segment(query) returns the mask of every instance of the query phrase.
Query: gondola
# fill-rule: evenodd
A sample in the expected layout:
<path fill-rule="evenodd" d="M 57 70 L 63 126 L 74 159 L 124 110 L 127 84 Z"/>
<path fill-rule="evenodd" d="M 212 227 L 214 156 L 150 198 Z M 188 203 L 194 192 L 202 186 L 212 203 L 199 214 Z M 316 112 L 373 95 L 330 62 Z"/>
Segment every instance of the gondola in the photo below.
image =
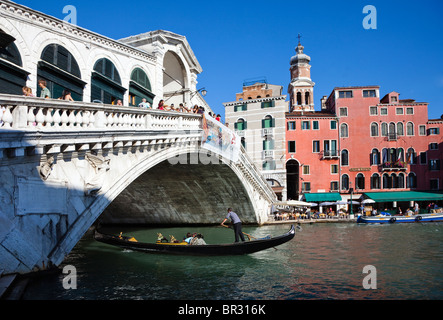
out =
<path fill-rule="evenodd" d="M 179 243 L 148 243 L 138 242 L 128 237 L 105 234 L 95 230 L 94 239 L 100 242 L 130 250 L 148 253 L 159 253 L 185 255 L 199 255 L 203 256 L 226 255 L 238 255 L 249 254 L 278 246 L 289 241 L 295 237 L 295 227 L 292 225 L 290 230 L 286 233 L 282 235 L 274 237 L 270 237 L 248 241 L 235 243 L 219 244 L 190 245 L 181 242 Z"/>

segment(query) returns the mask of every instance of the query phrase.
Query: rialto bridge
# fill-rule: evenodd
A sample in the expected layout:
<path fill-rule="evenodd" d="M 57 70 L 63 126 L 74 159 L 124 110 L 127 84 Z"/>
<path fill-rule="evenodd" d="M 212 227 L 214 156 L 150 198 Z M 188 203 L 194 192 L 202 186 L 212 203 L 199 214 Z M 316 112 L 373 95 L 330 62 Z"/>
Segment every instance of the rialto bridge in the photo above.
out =
<path fill-rule="evenodd" d="M 204 146 L 206 137 L 202 128 L 205 118 L 198 114 L 170 112 L 133 107 L 124 107 L 84 102 L 72 102 L 0 94 L 0 179 L 0 274 L 19 272 L 23 273 L 44 269 L 51 265 L 58 265 L 99 217 L 102 223 L 159 224 L 213 224 L 221 222 L 225 215 L 227 206 L 235 208 L 245 223 L 262 223 L 267 219 L 270 204 L 275 201 L 275 194 L 241 148 L 236 159 L 224 156 L 223 152 L 208 151 Z M 229 130 L 221 124 L 219 130 Z"/>

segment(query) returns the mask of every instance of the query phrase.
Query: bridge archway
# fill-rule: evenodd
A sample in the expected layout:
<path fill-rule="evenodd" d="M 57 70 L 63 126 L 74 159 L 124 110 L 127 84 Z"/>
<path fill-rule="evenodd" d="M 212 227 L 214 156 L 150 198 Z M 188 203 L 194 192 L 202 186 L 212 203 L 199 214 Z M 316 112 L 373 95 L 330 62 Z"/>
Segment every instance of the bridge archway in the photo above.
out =
<path fill-rule="evenodd" d="M 112 183 L 103 185 L 100 193 L 70 227 L 50 256 L 52 263 L 58 265 L 102 214 L 106 212 L 99 221 L 106 223 L 192 224 L 197 223 L 216 224 L 223 220 L 227 207 L 235 208 L 241 216 L 244 223 L 259 223 L 258 211 L 266 213 L 268 203 L 242 176 L 240 170 L 236 165 L 227 159 L 216 157 L 212 158 L 213 163 L 205 164 L 170 164 L 167 160 L 185 154 L 202 154 L 199 143 L 185 148 L 171 147 L 156 151 L 141 158 L 129 152 L 125 157 L 121 155 L 109 154 L 111 167 L 107 174 Z M 174 194 L 176 185 L 189 190 L 181 196 L 181 201 L 174 201 Z M 155 185 L 155 190 L 142 199 L 144 192 L 148 192 Z M 160 201 L 164 201 L 161 208 L 155 205 Z M 210 189 L 207 195 L 203 191 Z M 191 197 L 199 192 L 197 197 Z M 219 159 L 218 164 L 214 159 Z M 161 196 L 160 200 L 155 197 Z"/>

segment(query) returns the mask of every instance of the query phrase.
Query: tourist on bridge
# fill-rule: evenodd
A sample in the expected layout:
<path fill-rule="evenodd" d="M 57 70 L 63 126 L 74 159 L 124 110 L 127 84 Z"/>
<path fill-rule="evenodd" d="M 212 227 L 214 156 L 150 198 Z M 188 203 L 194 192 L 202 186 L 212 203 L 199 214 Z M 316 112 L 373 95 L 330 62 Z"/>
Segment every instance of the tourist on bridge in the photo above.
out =
<path fill-rule="evenodd" d="M 240 219 L 236 213 L 232 211 L 232 208 L 228 208 L 228 213 L 226 217 L 221 224 L 222 226 L 227 227 L 227 226 L 223 224 L 230 218 L 232 222 L 235 236 L 235 242 L 239 242 L 239 236 L 243 243 L 245 241 L 242 230 L 242 224 Z"/>

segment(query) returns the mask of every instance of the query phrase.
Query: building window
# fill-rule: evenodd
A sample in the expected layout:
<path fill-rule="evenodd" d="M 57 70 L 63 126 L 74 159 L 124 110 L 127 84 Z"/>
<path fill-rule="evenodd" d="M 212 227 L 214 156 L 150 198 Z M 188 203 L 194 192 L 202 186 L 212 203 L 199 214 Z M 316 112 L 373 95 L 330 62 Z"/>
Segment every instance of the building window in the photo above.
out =
<path fill-rule="evenodd" d="M 407 125 L 406 130 L 407 128 L 407 135 L 409 136 L 413 136 L 414 134 L 414 126 L 412 122 L 408 122 Z"/>
<path fill-rule="evenodd" d="M 342 189 L 344 190 L 348 190 L 349 188 L 349 176 L 347 174 L 343 174 L 345 175 L 342 175 Z"/>
<path fill-rule="evenodd" d="M 345 138 L 349 137 L 348 136 L 348 125 L 344 123 L 340 125 L 340 137 Z"/>
<path fill-rule="evenodd" d="M 234 129 L 237 130 L 241 131 L 242 130 L 246 130 L 247 128 L 247 122 L 243 119 L 241 118 L 237 120 L 238 121 L 234 123 Z"/>
<path fill-rule="evenodd" d="M 349 157 L 348 150 L 342 150 L 341 153 L 341 165 L 346 166 L 350 165 L 349 164 Z"/>
<path fill-rule="evenodd" d="M 403 188 L 401 189 L 405 188 L 405 177 L 404 173 L 399 173 L 398 177 L 397 178 L 397 184 L 396 182 L 397 188 Z"/>
<path fill-rule="evenodd" d="M 288 152 L 291 153 L 295 153 L 296 151 L 296 141 L 288 141 Z"/>
<path fill-rule="evenodd" d="M 276 169 L 276 165 L 275 160 L 271 160 L 267 161 L 264 161 L 263 164 L 263 170 L 274 170 Z"/>
<path fill-rule="evenodd" d="M 386 172 L 384 175 L 383 173 L 383 189 L 391 189 L 392 187 L 392 177 L 387 174 Z"/>
<path fill-rule="evenodd" d="M 435 171 L 436 170 L 440 170 L 440 160 L 438 159 L 430 159 L 429 162 L 429 170 Z"/>
<path fill-rule="evenodd" d="M 357 174 L 357 175 L 355 179 L 355 185 L 357 189 L 365 189 L 365 179 L 363 174 L 361 173 Z"/>
<path fill-rule="evenodd" d="M 315 153 L 319 153 L 320 151 L 320 142 L 319 140 L 315 140 L 313 141 L 313 145 L 312 152 Z"/>
<path fill-rule="evenodd" d="M 332 164 L 331 167 L 331 174 L 338 174 L 338 165 L 336 164 Z"/>
<path fill-rule="evenodd" d="M 339 91 L 339 98 L 351 98 L 353 97 L 353 93 L 352 90 L 348 90 L 350 91 Z"/>
<path fill-rule="evenodd" d="M 380 115 L 388 115 L 388 108 L 384 107 L 380 108 Z"/>
<path fill-rule="evenodd" d="M 413 115 L 414 113 L 414 108 L 412 107 L 407 107 L 406 110 L 406 114 L 409 115 Z"/>
<path fill-rule="evenodd" d="M 419 135 L 421 136 L 425 136 L 426 134 L 426 126 L 424 125 L 419 125 Z"/>
<path fill-rule="evenodd" d="M 309 175 L 310 173 L 310 166 L 308 165 L 303 165 L 303 171 L 302 171 L 304 175 Z"/>
<path fill-rule="evenodd" d="M 275 101 L 273 100 L 271 101 L 265 101 L 261 103 L 261 108 L 270 108 L 275 106 Z"/>
<path fill-rule="evenodd" d="M 412 172 L 408 174 L 407 185 L 407 187 L 413 189 L 411 188 L 416 188 L 417 186 L 417 178 L 415 174 L 415 173 Z"/>
<path fill-rule="evenodd" d="M 403 136 L 404 134 L 404 126 L 402 122 L 398 122 L 397 125 L 397 135 L 399 136 Z"/>
<path fill-rule="evenodd" d="M 429 149 L 432 150 L 438 150 L 438 143 L 430 143 L 429 145 Z"/>
<path fill-rule="evenodd" d="M 420 152 L 420 164 L 424 165 L 425 164 L 427 163 L 427 153 L 425 152 Z"/>
<path fill-rule="evenodd" d="M 310 192 L 311 190 L 311 186 L 310 182 L 303 182 L 302 185 L 302 191 L 305 192 Z"/>
<path fill-rule="evenodd" d="M 376 90 L 363 90 L 363 97 L 376 97 Z"/>
<path fill-rule="evenodd" d="M 302 103 L 302 97 L 301 92 L 297 92 L 297 105 L 301 105 Z"/>
<path fill-rule="evenodd" d="M 370 109 L 370 115 L 378 115 L 378 110 L 376 106 L 371 106 Z"/>
<path fill-rule="evenodd" d="M 407 151 L 407 157 L 406 162 L 412 165 L 413 165 L 417 163 L 417 157 L 414 149 L 413 148 L 409 148 Z"/>
<path fill-rule="evenodd" d="M 306 105 L 310 104 L 310 94 L 309 92 L 305 92 L 305 104 L 308 104 Z"/>
<path fill-rule="evenodd" d="M 269 115 L 268 115 L 263 119 L 262 120 L 262 128 L 268 128 L 275 127 L 275 118 L 273 118 Z"/>
<path fill-rule="evenodd" d="M 433 190 L 439 190 L 439 180 L 437 179 L 430 179 L 430 189 Z"/>
<path fill-rule="evenodd" d="M 341 117 L 345 116 L 349 115 L 348 114 L 347 110 L 348 111 L 347 107 L 343 107 L 339 108 L 339 114 Z"/>
<path fill-rule="evenodd" d="M 330 187 L 331 189 L 331 191 L 337 191 L 338 189 L 338 181 L 331 181 Z"/>
<path fill-rule="evenodd" d="M 380 189 L 381 187 L 381 182 L 380 175 L 376 173 L 374 173 L 371 177 L 371 189 Z"/>
<path fill-rule="evenodd" d="M 337 129 L 337 121 L 333 120 L 331 120 L 330 123 L 330 129 L 333 130 Z"/>
<path fill-rule="evenodd" d="M 439 132 L 439 128 L 430 128 L 429 131 L 429 135 L 437 135 L 441 132 Z"/>
<path fill-rule="evenodd" d="M 379 131 L 378 124 L 374 122 L 371 125 L 371 136 L 373 137 L 377 137 L 379 135 Z"/>
<path fill-rule="evenodd" d="M 302 121 L 302 130 L 309 130 L 310 128 L 310 121 Z"/>
<path fill-rule="evenodd" d="M 274 150 L 274 140 L 263 140 L 263 150 Z"/>
<path fill-rule="evenodd" d="M 289 121 L 287 124 L 288 130 L 291 131 L 296 129 L 296 122 L 294 121 Z"/>
<path fill-rule="evenodd" d="M 403 108 L 396 108 L 396 115 L 403 115 L 404 113 L 404 112 Z"/>
<path fill-rule="evenodd" d="M 313 120 L 312 126 L 313 124 L 313 130 L 319 130 L 319 121 L 317 120 Z"/>
<path fill-rule="evenodd" d="M 381 125 L 381 136 L 386 136 L 384 137 L 388 136 L 388 124 L 385 122 L 384 121 Z"/>
<path fill-rule="evenodd" d="M 372 149 L 370 161 L 371 166 L 372 165 L 379 165 L 380 163 L 380 151 L 379 153 L 378 149 Z"/>
<path fill-rule="evenodd" d="M 397 96 L 392 96 L 391 99 L 391 104 L 393 102 L 397 102 Z"/>
<path fill-rule="evenodd" d="M 247 104 L 241 104 L 243 105 L 238 105 L 234 106 L 234 112 L 247 111 Z"/>

